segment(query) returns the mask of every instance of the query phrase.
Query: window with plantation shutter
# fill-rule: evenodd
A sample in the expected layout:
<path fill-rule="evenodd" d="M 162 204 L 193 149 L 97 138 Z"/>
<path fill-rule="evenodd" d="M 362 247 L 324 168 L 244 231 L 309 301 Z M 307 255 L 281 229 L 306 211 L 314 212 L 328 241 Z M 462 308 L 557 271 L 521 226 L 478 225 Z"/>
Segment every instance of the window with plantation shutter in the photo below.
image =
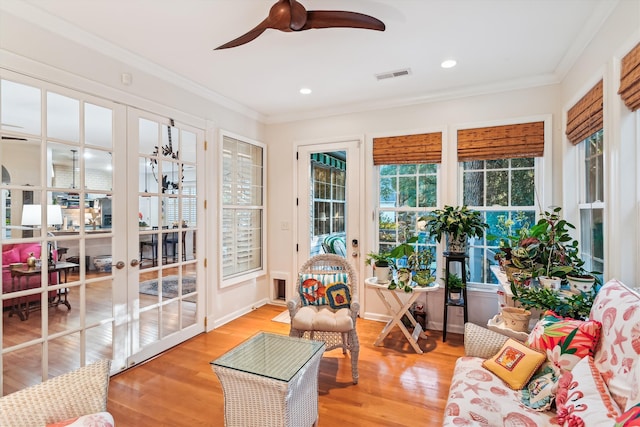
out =
<path fill-rule="evenodd" d="M 431 133 L 397 136 L 377 138 L 373 138 L 373 155 L 374 165 L 415 164 L 424 164 L 441 163 L 442 143 L 442 132 Z"/>
<path fill-rule="evenodd" d="M 459 130 L 457 135 L 458 143 L 458 161 L 462 162 L 474 160 L 491 160 L 517 158 L 542 157 L 544 152 L 544 121 L 528 123 L 496 126 Z"/>
<path fill-rule="evenodd" d="M 569 141 L 575 145 L 579 143 L 603 128 L 603 82 L 601 79 L 597 84 L 570 109 L 567 114 L 567 121 L 566 134 Z"/>
<path fill-rule="evenodd" d="M 618 92 L 626 106 L 632 111 L 637 111 L 640 107 L 640 42 L 622 59 L 621 66 L 621 72 L 620 87 Z"/>

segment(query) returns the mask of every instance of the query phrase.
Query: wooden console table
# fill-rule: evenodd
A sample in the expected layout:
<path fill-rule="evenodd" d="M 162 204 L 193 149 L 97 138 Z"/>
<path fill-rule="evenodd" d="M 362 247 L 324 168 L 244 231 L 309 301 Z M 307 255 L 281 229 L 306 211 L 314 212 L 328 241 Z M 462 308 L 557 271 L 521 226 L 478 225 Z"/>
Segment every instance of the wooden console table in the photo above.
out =
<path fill-rule="evenodd" d="M 41 276 L 42 269 L 38 267 L 29 267 L 24 265 L 10 269 L 12 280 L 12 292 L 29 289 L 28 284 L 30 277 Z M 48 268 L 49 275 L 55 272 L 58 276 L 58 283 L 67 283 L 69 269 L 78 267 L 78 264 L 67 262 L 58 262 Z M 11 308 L 9 315 L 17 314 L 21 320 L 26 320 L 29 316 L 29 302 L 26 297 L 15 297 L 16 302 Z M 68 288 L 58 289 L 56 298 L 51 302 L 51 306 L 57 306 L 61 304 L 65 305 L 70 310 L 71 306 L 68 300 Z M 24 298 L 24 308 L 21 306 Z"/>

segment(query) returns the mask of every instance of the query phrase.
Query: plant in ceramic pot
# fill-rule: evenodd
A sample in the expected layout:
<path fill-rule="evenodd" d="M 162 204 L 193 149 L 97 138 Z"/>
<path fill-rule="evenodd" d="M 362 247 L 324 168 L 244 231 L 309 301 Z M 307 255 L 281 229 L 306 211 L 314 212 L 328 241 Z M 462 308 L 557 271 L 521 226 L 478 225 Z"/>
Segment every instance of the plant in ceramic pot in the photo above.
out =
<path fill-rule="evenodd" d="M 366 264 L 369 265 L 374 264 L 374 272 L 377 279 L 377 283 L 384 284 L 388 283 L 391 269 L 394 264 L 389 252 L 379 252 L 381 253 L 370 252 L 367 256 L 366 260 Z"/>
<path fill-rule="evenodd" d="M 466 253 L 469 238 L 476 237 L 483 237 L 484 230 L 488 228 L 488 224 L 483 219 L 482 214 L 478 211 L 471 210 L 466 206 L 446 206 L 442 209 L 436 209 L 431 214 L 419 219 L 426 221 L 425 229 L 429 236 L 435 238 L 437 242 L 441 242 L 444 236 L 446 240 L 446 251 L 452 253 Z"/>
<path fill-rule="evenodd" d="M 457 301 L 461 300 L 462 296 L 462 291 L 464 287 L 464 283 L 462 280 L 462 278 L 455 273 L 450 273 L 448 279 L 447 284 L 448 294 L 448 298 L 453 301 Z"/>

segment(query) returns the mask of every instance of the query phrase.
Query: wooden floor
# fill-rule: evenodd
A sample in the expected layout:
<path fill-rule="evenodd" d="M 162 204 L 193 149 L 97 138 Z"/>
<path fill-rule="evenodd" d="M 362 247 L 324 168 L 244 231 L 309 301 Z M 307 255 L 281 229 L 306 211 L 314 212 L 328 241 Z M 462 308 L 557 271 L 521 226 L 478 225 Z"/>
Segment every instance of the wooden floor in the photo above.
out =
<path fill-rule="evenodd" d="M 359 384 L 352 385 L 349 356 L 337 350 L 325 353 L 320 365 L 319 378 L 319 427 L 371 426 L 382 427 L 433 426 L 442 425 L 443 413 L 455 361 L 463 352 L 462 335 L 449 333 L 446 344 L 442 342 L 440 332 L 427 331 L 428 339 L 420 339 L 420 345 L 425 354 L 416 354 L 397 327 L 385 340 L 383 347 L 374 347 L 373 343 L 383 327 L 384 323 L 359 319 L 357 328 L 360 341 Z M 202 334 L 136 367 L 112 377 L 109 388 L 108 410 L 114 415 L 117 427 L 170 426 L 224 426 L 223 397 L 220 383 L 208 363 L 260 330 L 288 335 L 289 325 L 270 320 L 286 309 L 282 306 L 266 305 L 207 334 Z"/>

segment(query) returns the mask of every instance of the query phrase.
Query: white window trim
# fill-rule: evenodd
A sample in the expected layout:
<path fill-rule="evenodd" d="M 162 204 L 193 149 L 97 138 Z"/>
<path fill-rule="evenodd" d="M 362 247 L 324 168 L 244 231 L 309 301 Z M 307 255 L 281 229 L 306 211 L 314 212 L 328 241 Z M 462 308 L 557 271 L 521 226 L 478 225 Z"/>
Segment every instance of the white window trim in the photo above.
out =
<path fill-rule="evenodd" d="M 219 240 L 217 260 L 220 266 L 219 271 L 219 288 L 227 288 L 245 282 L 251 281 L 266 275 L 267 255 L 267 226 L 268 222 L 267 215 L 267 197 L 266 193 L 267 183 L 267 147 L 264 143 L 227 131 L 221 129 L 219 133 L 218 154 L 219 161 L 218 162 L 218 212 L 218 230 Z M 262 148 L 263 162 L 263 169 L 262 184 L 263 182 L 262 215 L 263 220 L 261 232 L 262 258 L 261 267 L 256 269 L 234 274 L 227 277 L 223 277 L 222 253 L 223 253 L 223 226 L 222 219 L 224 210 L 222 186 L 223 180 L 223 144 L 225 136 L 231 138 L 250 144 L 258 146 Z M 242 206 L 246 208 L 251 206 Z"/>

